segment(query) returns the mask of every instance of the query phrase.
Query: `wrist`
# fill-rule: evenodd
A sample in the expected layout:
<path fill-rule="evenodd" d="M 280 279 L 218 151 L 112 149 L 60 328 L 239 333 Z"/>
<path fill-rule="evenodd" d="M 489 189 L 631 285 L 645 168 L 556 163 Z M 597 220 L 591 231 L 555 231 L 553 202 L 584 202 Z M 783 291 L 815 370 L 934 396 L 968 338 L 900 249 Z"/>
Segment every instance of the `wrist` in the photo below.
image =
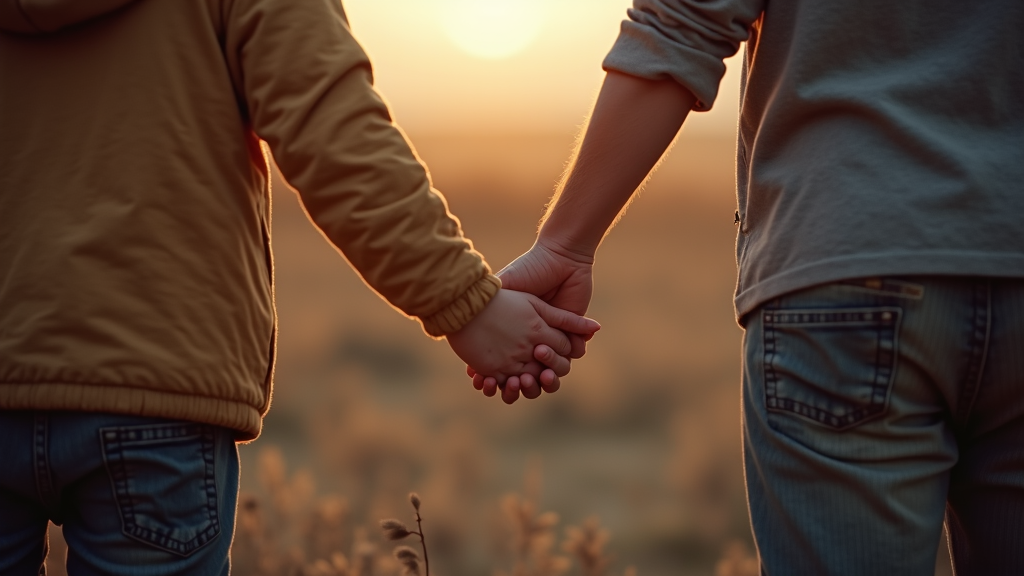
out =
<path fill-rule="evenodd" d="M 535 242 L 536 246 L 564 260 L 569 260 L 578 265 L 593 266 L 597 247 L 596 243 L 592 243 L 576 240 L 568 236 L 551 230 L 545 225 L 539 233 Z"/>
<path fill-rule="evenodd" d="M 589 187 L 593 193 L 591 197 L 586 197 L 579 191 L 583 186 L 570 177 L 555 204 L 549 211 L 542 223 L 538 236 L 538 240 L 575 260 L 592 263 L 597 250 L 608 229 L 621 209 L 621 204 L 616 201 L 610 204 L 600 201 L 591 201 L 606 196 L 601 188 Z"/>

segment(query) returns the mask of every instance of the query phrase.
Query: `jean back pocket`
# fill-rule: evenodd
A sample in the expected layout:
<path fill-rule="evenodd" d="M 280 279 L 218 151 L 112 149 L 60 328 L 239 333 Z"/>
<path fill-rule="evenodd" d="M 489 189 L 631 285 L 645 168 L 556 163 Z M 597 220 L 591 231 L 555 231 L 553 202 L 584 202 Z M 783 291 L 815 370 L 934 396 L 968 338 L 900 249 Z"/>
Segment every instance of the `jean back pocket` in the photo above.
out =
<path fill-rule="evenodd" d="M 148 425 L 101 428 L 99 432 L 106 466 L 110 476 L 124 534 L 129 537 L 181 556 L 188 556 L 215 538 L 220 532 L 214 462 L 214 428 L 190 422 L 170 423 Z"/>
<path fill-rule="evenodd" d="M 902 310 L 898 307 L 866 307 L 861 308 L 805 309 L 767 309 L 763 311 L 764 339 L 764 367 L 766 406 L 769 412 L 791 413 L 837 430 L 850 428 L 883 414 L 887 406 L 896 363 L 898 332 Z"/>

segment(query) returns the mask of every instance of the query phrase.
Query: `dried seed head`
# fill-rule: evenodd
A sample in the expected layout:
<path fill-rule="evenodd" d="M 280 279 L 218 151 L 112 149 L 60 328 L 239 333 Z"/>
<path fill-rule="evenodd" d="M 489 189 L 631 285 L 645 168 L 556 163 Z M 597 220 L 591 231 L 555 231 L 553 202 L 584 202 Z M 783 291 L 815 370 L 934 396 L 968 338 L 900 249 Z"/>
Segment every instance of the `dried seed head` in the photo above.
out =
<path fill-rule="evenodd" d="M 419 575 L 420 573 L 420 558 L 417 552 L 408 546 L 399 546 L 394 551 L 394 556 L 405 568 L 408 573 Z"/>
<path fill-rule="evenodd" d="M 331 564 L 335 571 L 340 574 L 347 574 L 350 565 L 348 560 L 341 552 L 334 552 L 331 557 Z"/>
<path fill-rule="evenodd" d="M 403 562 L 410 560 L 419 560 L 419 555 L 415 550 L 408 546 L 398 546 L 394 551 L 394 556 L 399 560 Z"/>
<path fill-rule="evenodd" d="M 554 556 L 548 561 L 550 573 L 557 574 L 561 574 L 568 571 L 571 567 L 572 563 L 570 559 L 562 556 Z"/>
<path fill-rule="evenodd" d="M 419 495 L 414 492 L 409 494 L 409 499 L 412 505 L 416 511 L 420 510 L 421 501 Z"/>
<path fill-rule="evenodd" d="M 559 522 L 559 516 L 553 512 L 546 512 L 537 517 L 535 521 L 535 526 L 537 530 L 547 530 L 556 526 Z"/>
<path fill-rule="evenodd" d="M 408 536 L 412 533 L 404 523 L 396 519 L 385 519 L 380 522 L 380 525 L 384 533 L 385 538 L 389 540 L 400 540 Z"/>

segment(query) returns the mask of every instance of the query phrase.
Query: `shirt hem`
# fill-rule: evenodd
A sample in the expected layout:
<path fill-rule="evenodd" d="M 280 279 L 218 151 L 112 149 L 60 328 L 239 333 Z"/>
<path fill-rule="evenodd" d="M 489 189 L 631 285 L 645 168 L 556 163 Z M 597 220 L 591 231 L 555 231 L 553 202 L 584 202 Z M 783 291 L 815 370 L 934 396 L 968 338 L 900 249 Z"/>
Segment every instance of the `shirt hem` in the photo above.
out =
<path fill-rule="evenodd" d="M 926 275 L 1024 278 L 1024 254 L 953 251 L 932 252 L 876 253 L 826 259 L 789 269 L 757 282 L 747 288 L 740 289 L 744 284 L 744 269 L 740 269 L 740 280 L 734 302 L 737 322 L 742 325 L 742 318 L 763 304 L 788 293 L 817 285 L 857 278 L 877 276 L 922 276 Z"/>

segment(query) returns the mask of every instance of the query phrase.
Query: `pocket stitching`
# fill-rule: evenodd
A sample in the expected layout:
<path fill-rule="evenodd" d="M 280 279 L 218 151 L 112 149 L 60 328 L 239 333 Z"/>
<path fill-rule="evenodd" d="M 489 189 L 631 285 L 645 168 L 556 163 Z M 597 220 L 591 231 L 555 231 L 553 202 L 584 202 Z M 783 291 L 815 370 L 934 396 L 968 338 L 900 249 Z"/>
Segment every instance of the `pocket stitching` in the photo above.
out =
<path fill-rule="evenodd" d="M 212 429 L 208 426 L 192 423 L 103 428 L 99 431 L 104 458 L 122 522 L 122 533 L 131 538 L 166 551 L 187 557 L 214 539 L 220 533 L 220 526 L 217 499 L 214 460 L 214 441 Z M 135 519 L 134 505 L 127 484 L 128 473 L 123 455 L 123 444 L 143 440 L 135 436 L 142 431 L 153 432 L 150 441 L 171 440 L 194 435 L 199 436 L 202 448 L 201 452 L 204 462 L 204 474 L 203 483 L 206 494 L 205 512 L 208 525 L 189 541 L 182 541 L 138 525 Z"/>
<path fill-rule="evenodd" d="M 826 309 L 765 309 L 762 313 L 762 324 L 764 328 L 764 367 L 766 408 L 769 412 L 790 413 L 807 418 L 840 431 L 859 425 L 882 414 L 888 405 L 897 352 L 898 333 L 902 312 L 900 307 L 870 307 L 872 308 Z M 851 322 L 859 323 L 872 322 L 876 326 L 878 333 L 874 380 L 871 384 L 871 397 L 869 406 L 856 408 L 845 416 L 839 417 L 820 409 L 789 398 L 778 398 L 778 377 L 774 369 L 776 350 L 776 324 L 834 324 Z"/>

